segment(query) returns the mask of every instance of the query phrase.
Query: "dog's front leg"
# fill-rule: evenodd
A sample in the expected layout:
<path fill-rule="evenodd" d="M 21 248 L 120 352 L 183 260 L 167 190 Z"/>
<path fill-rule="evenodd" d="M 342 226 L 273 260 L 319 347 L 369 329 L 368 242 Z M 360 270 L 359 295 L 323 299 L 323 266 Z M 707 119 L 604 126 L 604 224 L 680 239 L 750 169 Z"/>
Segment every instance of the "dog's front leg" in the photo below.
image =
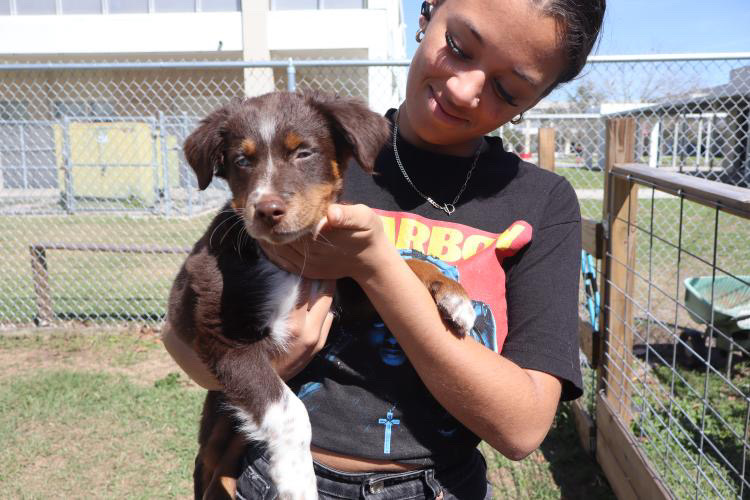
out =
<path fill-rule="evenodd" d="M 241 425 L 239 431 L 249 440 L 261 441 L 266 444 L 269 463 L 269 474 L 282 500 L 313 500 L 318 498 L 317 485 L 310 452 L 311 426 L 304 405 L 277 375 L 264 352 L 259 354 L 260 346 L 256 344 L 242 348 L 229 350 L 222 358 L 217 367 L 217 376 L 223 384 L 226 395 Z"/>
<path fill-rule="evenodd" d="M 475 323 L 476 315 L 470 299 L 464 288 L 457 282 L 443 275 L 435 265 L 419 259 L 407 259 L 406 263 L 427 288 L 431 294 L 438 308 L 440 315 L 454 333 L 461 336 L 468 334 Z"/>

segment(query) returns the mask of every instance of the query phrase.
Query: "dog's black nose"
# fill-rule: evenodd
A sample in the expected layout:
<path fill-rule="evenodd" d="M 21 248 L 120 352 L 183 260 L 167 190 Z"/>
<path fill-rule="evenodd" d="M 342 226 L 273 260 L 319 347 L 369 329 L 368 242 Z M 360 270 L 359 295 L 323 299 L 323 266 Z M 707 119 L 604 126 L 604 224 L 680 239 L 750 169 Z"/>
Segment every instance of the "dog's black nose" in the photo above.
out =
<path fill-rule="evenodd" d="M 281 198 L 273 196 L 266 196 L 259 200 L 255 205 L 255 213 L 266 225 L 273 226 L 279 223 L 286 213 L 286 207 L 284 202 Z"/>

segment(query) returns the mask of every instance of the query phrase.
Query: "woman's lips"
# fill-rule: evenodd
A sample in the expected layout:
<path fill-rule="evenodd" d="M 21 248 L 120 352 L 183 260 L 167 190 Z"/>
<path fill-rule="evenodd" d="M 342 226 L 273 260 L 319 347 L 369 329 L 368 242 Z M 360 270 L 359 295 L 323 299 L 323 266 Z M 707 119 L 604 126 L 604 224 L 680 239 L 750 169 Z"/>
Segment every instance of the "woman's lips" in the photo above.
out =
<path fill-rule="evenodd" d="M 434 115 L 442 121 L 454 125 L 464 123 L 468 120 L 459 117 L 445 110 L 445 109 L 441 104 L 431 86 L 429 86 L 429 100 L 429 106 Z"/>

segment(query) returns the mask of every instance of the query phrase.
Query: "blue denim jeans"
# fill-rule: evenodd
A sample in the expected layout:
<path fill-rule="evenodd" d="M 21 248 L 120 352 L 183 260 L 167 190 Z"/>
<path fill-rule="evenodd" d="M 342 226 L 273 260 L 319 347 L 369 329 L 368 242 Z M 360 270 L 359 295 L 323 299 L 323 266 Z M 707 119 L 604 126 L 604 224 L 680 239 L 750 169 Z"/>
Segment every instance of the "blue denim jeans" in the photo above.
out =
<path fill-rule="evenodd" d="M 430 468 L 405 472 L 383 473 L 351 473 L 334 470 L 316 462 L 314 466 L 320 499 L 416 500 L 420 499 L 467 500 L 483 500 L 492 498 L 492 492 L 486 478 L 486 464 L 481 454 L 477 450 L 468 461 L 446 469 Z M 237 483 L 237 498 L 241 500 L 271 500 L 277 498 L 277 493 L 267 474 L 268 462 L 260 449 L 250 449 L 243 461 L 242 472 Z"/>

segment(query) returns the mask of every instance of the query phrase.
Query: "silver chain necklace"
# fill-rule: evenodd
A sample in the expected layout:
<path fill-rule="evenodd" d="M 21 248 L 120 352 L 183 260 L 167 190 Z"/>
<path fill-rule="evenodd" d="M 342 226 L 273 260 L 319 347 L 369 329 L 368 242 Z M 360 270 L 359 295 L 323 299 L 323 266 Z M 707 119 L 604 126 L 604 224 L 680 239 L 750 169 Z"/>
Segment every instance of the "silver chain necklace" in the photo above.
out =
<path fill-rule="evenodd" d="M 474 155 L 473 161 L 463 185 L 451 203 L 444 203 L 441 205 L 425 194 L 416 187 L 408 175 L 401 161 L 397 147 L 398 128 L 397 117 L 394 117 L 393 132 L 393 148 L 396 161 L 401 172 L 408 183 L 418 194 L 434 207 L 445 212 L 450 216 L 455 210 L 455 205 L 458 201 L 466 188 L 470 178 L 476 166 L 483 144 L 481 141 Z"/>

